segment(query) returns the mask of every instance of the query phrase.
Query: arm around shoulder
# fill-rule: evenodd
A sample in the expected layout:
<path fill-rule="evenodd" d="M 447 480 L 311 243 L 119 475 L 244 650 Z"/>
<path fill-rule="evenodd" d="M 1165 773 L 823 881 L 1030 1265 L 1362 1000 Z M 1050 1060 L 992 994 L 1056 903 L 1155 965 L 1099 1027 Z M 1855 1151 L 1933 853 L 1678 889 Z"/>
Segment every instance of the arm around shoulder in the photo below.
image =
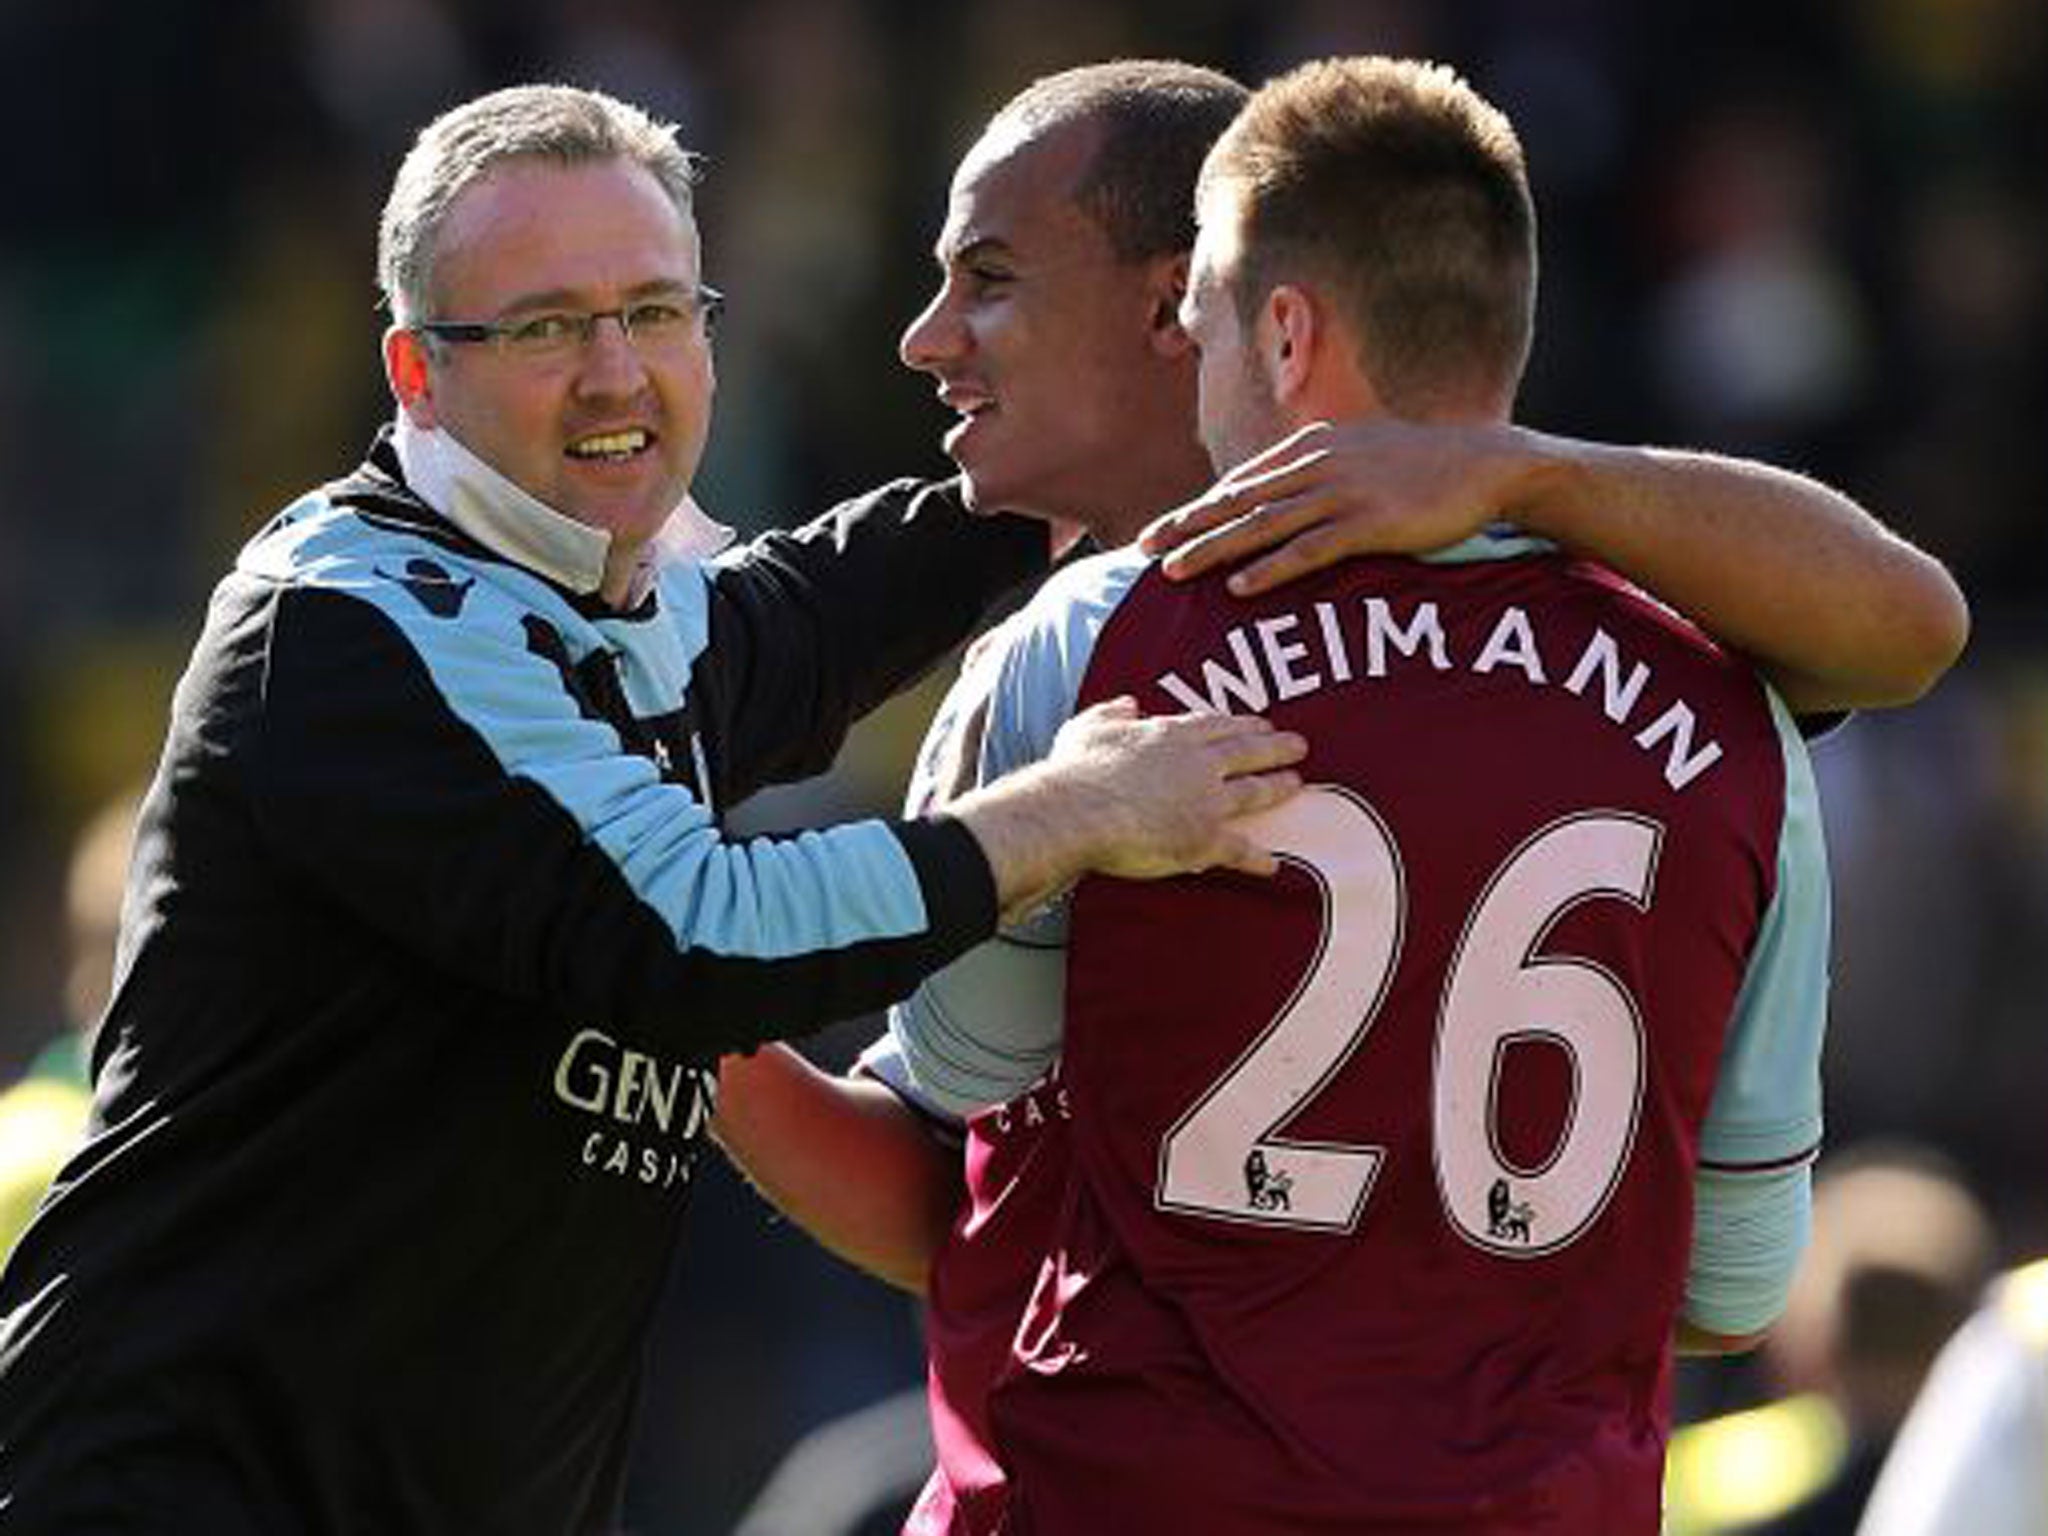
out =
<path fill-rule="evenodd" d="M 1924 694 L 1956 660 L 1967 638 L 1970 616 L 1960 589 L 1940 562 L 1887 529 L 1851 498 L 1806 476 L 1770 465 L 1706 453 L 1588 443 L 1496 421 L 1420 422 L 1375 418 L 1310 425 L 1224 477 L 1210 493 L 1156 521 L 1142 539 L 1176 579 L 1242 560 L 1231 589 L 1247 596 L 1352 555 L 1424 552 L 1453 544 L 1494 520 L 1506 520 L 1611 567 L 1755 662 L 1795 709 L 1809 713 L 1904 704 Z"/>
<path fill-rule="evenodd" d="M 1970 614 L 1961 590 L 1941 562 L 1891 531 L 1849 497 L 1807 476 L 1766 464 L 1705 453 L 1606 446 L 1523 432 L 1530 457 L 1525 490 L 1507 514 L 1525 527 L 1608 564 L 1755 661 L 1794 710 L 1808 712 L 1901 705 L 1921 697 L 1954 664 L 1967 640 Z"/>

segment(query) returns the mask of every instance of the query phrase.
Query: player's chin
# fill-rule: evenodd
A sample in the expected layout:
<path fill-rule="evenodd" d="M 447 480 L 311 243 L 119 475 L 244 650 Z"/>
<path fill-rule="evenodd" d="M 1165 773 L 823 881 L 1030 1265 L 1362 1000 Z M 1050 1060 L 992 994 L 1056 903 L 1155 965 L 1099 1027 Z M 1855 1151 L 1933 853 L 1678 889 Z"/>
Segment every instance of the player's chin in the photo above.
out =
<path fill-rule="evenodd" d="M 961 474 L 964 500 L 971 513 L 986 514 L 1009 509 L 1016 478 L 1008 466 L 1003 435 L 992 412 L 961 420 L 946 436 L 942 446 Z"/>
<path fill-rule="evenodd" d="M 1027 483 L 1016 479 L 981 475 L 968 471 L 963 473 L 964 500 L 969 511 L 978 515 L 1009 513 L 1042 518 L 1047 515 L 1033 495 Z"/>
<path fill-rule="evenodd" d="M 961 466 L 962 499 L 970 513 L 984 515 L 1000 509 L 999 504 L 991 501 L 986 480 L 966 466 Z"/>
<path fill-rule="evenodd" d="M 965 503 L 970 511 L 983 515 L 1007 511 L 1028 511 L 1032 509 L 1029 478 L 1018 474 L 1015 467 L 1005 462 L 1001 455 L 982 452 L 955 452 L 952 456 L 961 472 Z"/>

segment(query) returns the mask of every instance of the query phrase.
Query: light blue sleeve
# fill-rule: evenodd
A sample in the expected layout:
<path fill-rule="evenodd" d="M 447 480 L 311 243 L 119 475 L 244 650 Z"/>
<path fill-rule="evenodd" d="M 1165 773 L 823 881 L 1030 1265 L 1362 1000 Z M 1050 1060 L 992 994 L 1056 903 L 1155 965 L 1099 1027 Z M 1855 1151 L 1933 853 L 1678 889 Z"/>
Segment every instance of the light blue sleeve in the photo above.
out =
<path fill-rule="evenodd" d="M 538 885 L 543 851 L 562 843 L 564 860 L 603 858 L 631 897 L 667 928 L 676 951 L 768 963 L 917 937 L 929 927 L 919 869 L 892 827 L 873 819 L 781 837 L 729 840 L 707 804 L 622 743 L 616 726 L 587 712 L 564 679 L 572 647 L 603 643 L 622 663 L 624 684 L 645 714 L 680 705 L 686 695 L 692 651 L 706 640 L 704 577 L 697 570 L 663 582 L 676 622 L 593 624 L 537 578 L 515 568 L 470 565 L 424 541 L 315 504 L 293 516 L 284 531 L 243 551 L 243 568 L 323 596 L 351 599 L 382 616 L 431 685 L 431 696 L 418 698 L 418 726 L 400 740 L 421 742 L 421 766 L 380 790 L 385 822 L 412 813 L 423 827 L 419 846 L 436 849 L 468 805 L 496 795 L 521 804 L 491 824 L 526 827 L 533 857 L 520 873 Z M 445 739 L 480 743 L 501 771 L 496 779 L 459 771 L 453 748 L 432 757 L 426 749 Z M 535 788 L 565 819 L 541 821 L 515 785 Z M 375 680 L 370 705 L 398 692 L 388 680 Z M 554 911 L 560 895 L 542 890 L 531 906 Z M 432 604 L 420 596 L 422 586 L 451 595 Z M 477 862 L 466 846 L 444 863 Z M 553 637 L 559 656 L 535 639 L 537 629 Z M 390 760 L 394 749 L 379 739 L 377 754 Z M 338 680 L 326 692 L 339 710 Z"/>
<path fill-rule="evenodd" d="M 858 1056 L 852 1069 L 855 1073 L 880 1082 L 937 1130 L 942 1138 L 957 1144 L 964 1138 L 964 1116 L 937 1103 L 912 1080 L 896 1036 L 885 1028 Z"/>
<path fill-rule="evenodd" d="M 1727 1175 L 1701 1169 L 1695 1181 L 1695 1236 L 1686 1279 L 1684 1317 L 1704 1330 L 1731 1335 L 1754 1334 L 1767 1328 L 1783 1313 L 1799 1256 L 1803 1253 L 1811 1229 L 1811 1167 L 1805 1163 L 1767 1173 Z"/>
<path fill-rule="evenodd" d="M 1058 1057 L 1063 1023 L 1067 902 L 1063 895 L 931 976 L 890 1013 L 890 1032 L 916 1101 L 929 1111 L 958 1118 L 1013 1097 L 1041 1078 Z M 1048 755 L 1059 728 L 1072 714 L 1101 628 L 1150 561 L 1128 551 L 1079 562 L 1061 572 L 972 659 L 936 718 L 932 733 L 977 729 L 972 782 L 984 785 Z M 920 765 L 957 758 L 962 742 L 927 738 Z"/>
<path fill-rule="evenodd" d="M 1773 693 L 1770 700 L 1785 762 L 1785 800 L 1775 892 L 1735 1006 L 1701 1143 L 1701 1165 L 1695 1181 L 1695 1229 L 1686 1287 L 1685 1316 L 1699 1327 L 1732 1335 L 1760 1332 L 1782 1312 L 1811 1222 L 1811 1167 L 1822 1133 L 1820 1062 L 1825 1029 L 1830 896 L 1819 805 L 1807 751 L 1794 721 Z"/>
<path fill-rule="evenodd" d="M 603 854 L 636 897 L 665 922 L 678 949 L 774 961 L 917 934 L 927 926 L 922 890 L 910 857 L 889 826 L 875 819 L 745 841 L 726 838 L 709 807 L 683 787 L 663 782 L 653 763 L 624 749 L 612 724 L 583 715 L 554 667 L 519 638 L 526 613 L 486 585 L 469 601 L 470 623 L 438 623 L 393 582 L 370 583 L 358 591 L 399 627 L 437 688 L 444 708 L 473 731 L 509 776 L 532 784 L 575 823 L 590 848 Z"/>
<path fill-rule="evenodd" d="M 1822 1132 L 1820 1067 L 1826 1020 L 1831 902 L 1820 808 L 1810 761 L 1791 716 L 1773 693 L 1770 699 L 1786 767 L 1775 895 L 1766 913 L 1730 1023 L 1717 1076 L 1716 1090 L 1701 1135 L 1701 1163 L 1725 1174 L 1780 1166 L 1815 1155 Z"/>
<path fill-rule="evenodd" d="M 1138 578 L 1152 565 L 1150 559 L 1127 549 L 1075 563 L 1053 577 L 1005 631 L 1001 670 L 995 681 L 988 726 L 982 748 L 982 783 L 1049 756 L 1057 731 L 1076 711 L 1076 703 L 1101 631 Z"/>

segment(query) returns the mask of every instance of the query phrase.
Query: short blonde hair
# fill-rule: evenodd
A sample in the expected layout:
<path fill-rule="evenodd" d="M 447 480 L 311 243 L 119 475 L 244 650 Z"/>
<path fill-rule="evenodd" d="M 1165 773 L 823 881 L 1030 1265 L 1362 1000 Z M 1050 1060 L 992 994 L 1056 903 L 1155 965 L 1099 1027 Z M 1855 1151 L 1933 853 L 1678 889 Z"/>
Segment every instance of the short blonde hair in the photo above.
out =
<path fill-rule="evenodd" d="M 1243 260 L 1233 278 L 1236 303 L 1248 322 L 1273 286 L 1293 279 L 1325 287 L 1357 341 L 1360 365 L 1396 414 L 1417 414 L 1439 401 L 1469 399 L 1477 389 L 1511 396 L 1525 366 L 1532 334 L 1536 269 L 1535 219 L 1522 148 L 1508 119 L 1445 65 L 1380 56 L 1314 61 L 1258 89 L 1205 162 L 1198 195 L 1204 220 L 1233 210 L 1242 220 Z"/>

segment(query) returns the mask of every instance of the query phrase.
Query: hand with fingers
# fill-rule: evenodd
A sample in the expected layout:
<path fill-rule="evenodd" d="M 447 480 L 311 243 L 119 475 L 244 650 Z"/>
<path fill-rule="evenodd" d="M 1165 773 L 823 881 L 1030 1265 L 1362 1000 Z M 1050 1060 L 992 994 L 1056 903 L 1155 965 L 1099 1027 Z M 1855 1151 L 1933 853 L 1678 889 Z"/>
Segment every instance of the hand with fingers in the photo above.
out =
<path fill-rule="evenodd" d="M 1284 801 L 1301 787 L 1294 767 L 1308 751 L 1305 739 L 1256 717 L 1207 714 L 1141 716 L 1132 700 L 1120 697 L 1079 712 L 1061 727 L 1048 758 L 962 796 L 947 808 L 979 840 L 994 875 L 999 907 L 1008 919 L 1023 914 L 1090 871 L 1137 879 L 1152 879 L 1220 867 L 1267 875 L 1278 869 L 1273 853 L 1248 838 L 1235 822 Z"/>
<path fill-rule="evenodd" d="M 1139 537 L 1142 549 L 1162 556 L 1165 575 L 1180 580 L 1235 562 L 1251 561 L 1231 574 L 1227 584 L 1237 595 L 1253 595 L 1353 555 L 1422 552 L 1452 545 L 1512 511 L 1540 462 L 1519 429 L 1501 423 L 1419 422 L 1377 417 L 1338 424 L 1311 423 L 1228 472 L 1207 493 L 1155 520 Z"/>
<path fill-rule="evenodd" d="M 1237 823 L 1292 796 L 1302 784 L 1293 767 L 1306 754 L 1307 742 L 1296 733 L 1278 730 L 1260 717 L 1189 713 L 1146 717 L 1128 697 L 1106 701 L 1074 716 L 1061 727 L 1047 762 L 1072 774 L 1077 793 L 1090 794 L 1102 837 L 1089 862 L 1093 870 L 1126 878 L 1153 879 L 1222 866 L 1265 876 L 1279 867 L 1272 852 L 1245 837 Z"/>

